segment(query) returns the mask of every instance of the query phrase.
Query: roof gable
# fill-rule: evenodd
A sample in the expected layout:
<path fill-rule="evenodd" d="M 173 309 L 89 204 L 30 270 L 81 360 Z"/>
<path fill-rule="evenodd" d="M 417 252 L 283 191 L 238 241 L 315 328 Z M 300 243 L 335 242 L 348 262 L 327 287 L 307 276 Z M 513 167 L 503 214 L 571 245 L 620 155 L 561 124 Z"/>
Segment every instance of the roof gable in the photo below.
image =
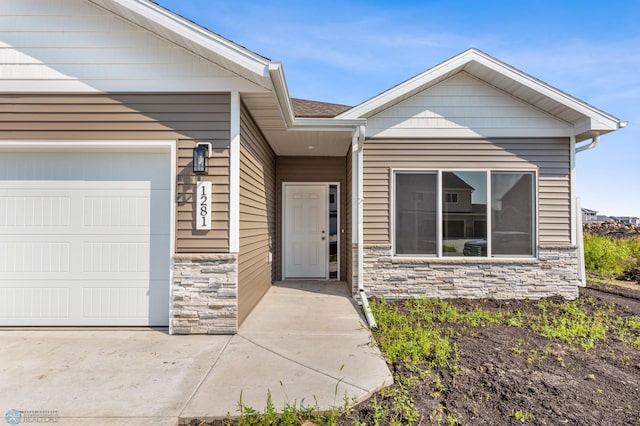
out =
<path fill-rule="evenodd" d="M 554 117 L 470 75 L 463 70 L 457 74 L 387 108 L 368 118 L 367 127 L 367 136 L 372 137 L 496 137 L 568 137 L 572 135 L 573 126 Z"/>
<path fill-rule="evenodd" d="M 505 92 L 538 109 L 574 126 L 574 133 L 578 141 L 616 130 L 625 124 L 618 119 L 559 90 L 476 49 L 470 49 L 419 75 L 396 86 L 338 116 L 338 118 L 369 118 L 425 90 L 438 84 L 463 71 Z"/>
<path fill-rule="evenodd" d="M 131 91 L 183 92 L 246 90 L 260 90 L 259 86 L 243 77 L 172 42 L 164 37 L 139 26 L 110 11 L 85 0 L 66 0 L 62 2 L 45 2 L 34 0 L 7 1 L 0 17 L 0 25 L 3 29 L 0 41 L 0 56 L 5 64 L 0 71 L 0 90 L 7 92 L 117 92 Z"/>
<path fill-rule="evenodd" d="M 265 88 L 271 88 L 269 76 L 269 60 L 168 10 L 149 0 L 86 0 L 92 3 L 112 12 L 134 24 L 146 29 L 165 38 L 169 41 L 213 62 L 234 73 Z"/>

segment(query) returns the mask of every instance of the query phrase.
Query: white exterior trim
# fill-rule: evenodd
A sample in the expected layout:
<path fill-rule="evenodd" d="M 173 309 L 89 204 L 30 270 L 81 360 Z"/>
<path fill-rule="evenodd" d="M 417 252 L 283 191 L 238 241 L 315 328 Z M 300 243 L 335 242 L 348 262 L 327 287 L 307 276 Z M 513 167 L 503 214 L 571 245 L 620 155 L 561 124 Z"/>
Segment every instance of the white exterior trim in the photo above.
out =
<path fill-rule="evenodd" d="M 365 132 L 365 125 L 358 126 L 358 136 L 359 140 L 358 145 L 357 166 L 357 198 L 357 237 L 358 241 L 357 250 L 357 262 L 358 278 L 357 280 L 358 288 L 364 295 L 364 223 L 363 219 L 364 215 L 364 189 L 363 187 L 364 183 L 363 179 L 364 173 L 364 154 Z"/>
<path fill-rule="evenodd" d="M 572 246 L 577 244 L 576 216 L 577 212 L 576 201 L 576 138 L 572 135 L 569 142 L 570 150 L 570 180 L 569 184 L 570 194 L 570 231 L 571 229 L 570 239 Z"/>
<path fill-rule="evenodd" d="M 231 110 L 230 117 L 230 162 L 229 217 L 229 253 L 238 253 L 240 244 L 239 239 L 240 235 L 240 119 L 241 115 L 240 108 L 240 97 L 238 91 L 233 91 L 230 95 L 231 100 L 230 105 Z"/>
<path fill-rule="evenodd" d="M 359 149 L 359 137 L 358 132 L 354 132 L 352 139 L 352 144 L 351 149 L 352 153 L 351 178 L 351 199 L 350 201 L 352 206 L 351 211 L 351 227 L 352 233 L 351 244 L 358 244 L 358 197 L 359 175 L 358 169 L 359 161 L 358 163 Z"/>
<path fill-rule="evenodd" d="M 111 150 L 119 148 L 142 149 L 147 149 L 150 147 L 163 147 L 169 149 L 175 150 L 175 140 L 76 140 L 71 141 L 49 140 L 0 140 L 0 149 L 34 149 L 39 148 L 48 149 L 74 149 Z"/>
<path fill-rule="evenodd" d="M 170 291 L 169 298 L 169 335 L 173 334 L 173 321 L 174 315 L 173 302 L 175 262 L 174 257 L 176 241 L 176 222 L 177 200 L 176 195 L 177 163 L 177 142 L 173 142 L 171 145 L 171 168 L 170 209 L 170 219 L 171 223 L 170 228 L 170 268 L 169 287 Z"/>
<path fill-rule="evenodd" d="M 390 177 L 390 206 L 389 227 L 392 257 L 401 258 L 411 258 L 428 260 L 455 259 L 469 259 L 464 256 L 444 256 L 442 251 L 443 245 L 443 219 L 444 215 L 443 208 L 443 172 L 486 172 L 486 179 L 487 211 L 486 215 L 487 245 L 487 257 L 479 257 L 478 262 L 491 260 L 498 261 L 516 259 L 538 259 L 538 235 L 539 231 L 538 214 L 538 199 L 539 189 L 538 184 L 539 170 L 535 168 L 451 168 L 416 168 L 397 167 L 389 169 Z M 492 255 L 491 238 L 492 227 L 491 222 L 492 197 L 491 188 L 492 183 L 491 176 L 494 172 L 499 173 L 504 172 L 529 173 L 533 176 L 532 181 L 532 227 L 531 231 L 532 255 L 500 255 L 496 256 Z M 396 174 L 425 174 L 436 175 L 436 254 L 396 254 L 396 230 L 395 225 L 396 217 Z"/>

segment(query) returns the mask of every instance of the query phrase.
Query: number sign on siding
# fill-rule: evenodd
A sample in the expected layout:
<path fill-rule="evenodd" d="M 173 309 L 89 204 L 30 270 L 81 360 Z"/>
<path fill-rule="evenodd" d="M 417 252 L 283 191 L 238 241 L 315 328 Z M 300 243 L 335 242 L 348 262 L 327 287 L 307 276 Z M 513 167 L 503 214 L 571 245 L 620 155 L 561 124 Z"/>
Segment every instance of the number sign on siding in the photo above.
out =
<path fill-rule="evenodd" d="M 211 202 L 212 182 L 200 181 L 197 184 L 197 188 L 195 200 L 196 220 L 196 230 L 211 230 Z"/>

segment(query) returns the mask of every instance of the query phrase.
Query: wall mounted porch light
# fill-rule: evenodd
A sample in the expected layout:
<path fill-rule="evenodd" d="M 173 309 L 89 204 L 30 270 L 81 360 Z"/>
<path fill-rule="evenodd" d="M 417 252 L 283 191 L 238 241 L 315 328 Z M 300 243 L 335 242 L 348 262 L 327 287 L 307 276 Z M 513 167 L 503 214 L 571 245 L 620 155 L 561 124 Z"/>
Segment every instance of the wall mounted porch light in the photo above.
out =
<path fill-rule="evenodd" d="M 195 147 L 193 149 L 193 174 L 199 175 L 203 175 L 207 174 L 208 158 L 212 157 L 212 144 L 209 142 L 197 142 Z"/>

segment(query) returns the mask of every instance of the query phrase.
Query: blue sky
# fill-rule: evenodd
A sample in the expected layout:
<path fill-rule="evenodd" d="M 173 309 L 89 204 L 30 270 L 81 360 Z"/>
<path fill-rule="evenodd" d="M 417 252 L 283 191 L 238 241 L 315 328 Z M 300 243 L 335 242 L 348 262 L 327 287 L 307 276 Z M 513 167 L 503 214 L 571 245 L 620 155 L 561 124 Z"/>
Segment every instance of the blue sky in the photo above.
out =
<path fill-rule="evenodd" d="M 603 136 L 597 149 L 577 154 L 577 191 L 583 206 L 611 215 L 640 215 L 640 0 L 530 1 L 389 1 L 270 1 L 156 0 L 163 6 L 271 60 L 283 62 L 291 96 L 302 98 L 355 105 L 471 47 L 475 47 L 629 123 L 628 128 Z"/>

